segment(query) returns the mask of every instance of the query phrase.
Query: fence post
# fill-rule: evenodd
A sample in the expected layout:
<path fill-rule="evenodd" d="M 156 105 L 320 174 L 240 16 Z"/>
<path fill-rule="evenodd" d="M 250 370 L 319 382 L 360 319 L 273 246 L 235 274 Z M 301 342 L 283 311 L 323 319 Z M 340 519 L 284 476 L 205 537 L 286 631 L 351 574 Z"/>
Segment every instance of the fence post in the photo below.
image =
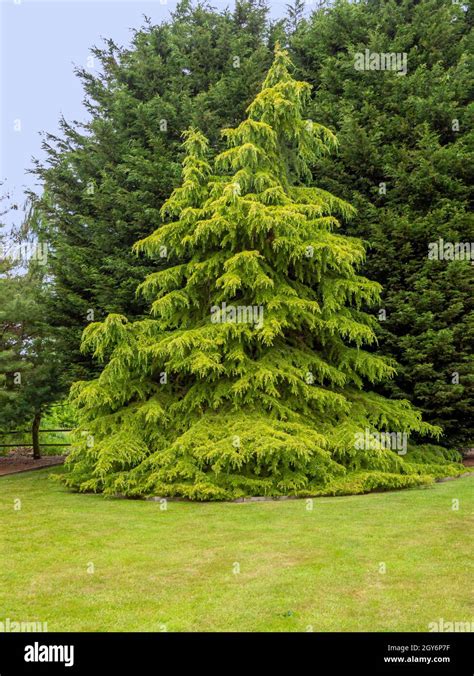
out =
<path fill-rule="evenodd" d="M 35 412 L 35 413 L 32 425 L 32 432 L 33 454 L 33 459 L 40 459 L 41 455 L 39 441 L 39 431 L 41 419 L 41 411 Z"/>

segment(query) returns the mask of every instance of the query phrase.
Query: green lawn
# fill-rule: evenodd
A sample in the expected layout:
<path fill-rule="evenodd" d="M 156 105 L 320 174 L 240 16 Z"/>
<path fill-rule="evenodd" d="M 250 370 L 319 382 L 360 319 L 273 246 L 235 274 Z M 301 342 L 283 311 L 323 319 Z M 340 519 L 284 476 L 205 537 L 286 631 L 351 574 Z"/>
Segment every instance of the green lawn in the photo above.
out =
<path fill-rule="evenodd" d="M 51 469 L 0 478 L 0 619 L 48 622 L 48 631 L 163 631 L 206 631 L 330 631 L 427 631 L 430 621 L 472 621 L 472 525 L 474 476 L 436 485 L 432 488 L 357 496 L 314 499 L 312 512 L 307 510 L 307 500 L 230 504 L 169 503 L 167 511 L 161 510 L 159 503 L 105 499 L 98 496 L 71 494 L 50 479 Z M 453 499 L 459 499 L 459 510 L 452 510 Z M 15 500 L 21 499 L 21 510 L 14 511 Z M 95 573 L 87 573 L 88 564 L 93 562 Z M 385 563 L 386 573 L 379 572 L 380 563 Z M 240 565 L 240 573 L 234 574 L 235 563 Z"/>

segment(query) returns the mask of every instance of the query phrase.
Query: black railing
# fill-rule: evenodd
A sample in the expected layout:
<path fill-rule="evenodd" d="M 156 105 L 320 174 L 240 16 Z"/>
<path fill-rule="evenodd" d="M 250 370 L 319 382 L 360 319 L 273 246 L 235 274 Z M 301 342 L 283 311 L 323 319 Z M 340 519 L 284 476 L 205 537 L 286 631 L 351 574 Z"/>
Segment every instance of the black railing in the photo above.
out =
<path fill-rule="evenodd" d="M 13 430 L 15 431 L 0 432 L 0 437 L 6 437 L 19 434 L 28 435 L 32 434 L 30 430 Z M 13 448 L 18 447 L 24 445 L 33 447 L 33 444 L 12 443 L 4 444 L 0 443 L 0 448 Z M 40 447 L 56 447 L 58 446 L 67 447 L 72 445 L 69 443 L 45 443 L 47 444 L 40 443 Z M 71 429 L 44 429 L 39 431 L 39 433 L 50 433 L 67 432 L 71 432 Z"/>

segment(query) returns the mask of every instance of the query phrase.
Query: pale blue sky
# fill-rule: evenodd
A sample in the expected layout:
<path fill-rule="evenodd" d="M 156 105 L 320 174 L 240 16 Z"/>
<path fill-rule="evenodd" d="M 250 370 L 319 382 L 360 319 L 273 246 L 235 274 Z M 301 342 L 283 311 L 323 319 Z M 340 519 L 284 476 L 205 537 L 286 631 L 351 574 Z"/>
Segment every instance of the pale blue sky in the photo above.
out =
<path fill-rule="evenodd" d="M 86 66 L 90 47 L 101 44 L 102 38 L 112 37 L 117 44 L 128 45 L 130 37 L 130 29 L 140 27 L 144 13 L 156 24 L 167 18 L 176 5 L 176 0 L 0 0 L 0 87 L 1 105 L 0 128 L 0 180 L 4 182 L 3 192 L 12 191 L 15 198 L 21 200 L 24 185 L 32 186 L 35 178 L 25 172 L 31 165 L 31 156 L 42 158 L 40 131 L 56 132 L 58 119 L 62 113 L 67 120 L 83 120 L 87 117 L 82 104 L 83 93 L 78 79 L 73 72 L 74 65 Z M 287 0 L 272 0 L 270 4 L 272 17 L 283 17 Z M 211 0 L 210 4 L 220 9 L 234 5 L 233 0 Z M 21 218 L 20 214 L 13 219 L 6 219 L 11 224 Z"/>

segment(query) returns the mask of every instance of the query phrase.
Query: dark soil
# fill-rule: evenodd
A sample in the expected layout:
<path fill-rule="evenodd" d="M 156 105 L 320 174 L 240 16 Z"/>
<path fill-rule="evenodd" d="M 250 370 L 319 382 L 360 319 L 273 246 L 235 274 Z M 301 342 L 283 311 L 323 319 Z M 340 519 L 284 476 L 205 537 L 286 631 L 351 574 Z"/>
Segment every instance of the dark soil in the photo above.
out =
<path fill-rule="evenodd" d="M 18 447 L 9 452 L 7 456 L 0 457 L 0 476 L 21 472 L 44 468 L 63 464 L 66 456 L 62 455 L 47 455 L 37 460 L 33 459 L 33 452 L 31 448 L 25 447 Z"/>

